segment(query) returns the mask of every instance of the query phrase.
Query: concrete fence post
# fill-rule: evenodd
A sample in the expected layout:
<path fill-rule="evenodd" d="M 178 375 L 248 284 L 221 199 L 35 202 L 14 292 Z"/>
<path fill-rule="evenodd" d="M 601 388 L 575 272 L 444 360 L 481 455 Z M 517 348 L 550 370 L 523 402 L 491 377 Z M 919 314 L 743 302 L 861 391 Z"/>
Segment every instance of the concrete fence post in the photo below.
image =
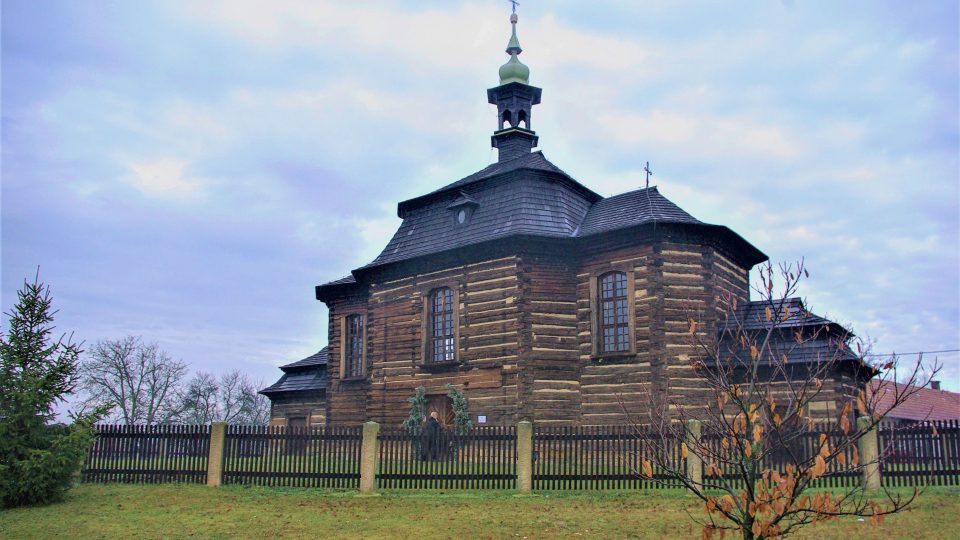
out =
<path fill-rule="evenodd" d="M 529 494 L 532 490 L 533 462 L 533 424 L 529 421 L 520 421 L 517 426 L 517 489 L 520 494 Z"/>
<path fill-rule="evenodd" d="M 686 474 L 688 479 L 695 485 L 702 485 L 703 481 L 703 472 L 701 456 L 697 452 L 701 435 L 701 420 L 690 419 L 687 423 L 688 434 L 685 440 L 689 450 L 686 465 Z"/>
<path fill-rule="evenodd" d="M 878 429 L 876 425 L 869 431 L 862 437 L 858 440 L 858 449 L 860 456 L 860 462 L 863 466 L 863 484 L 866 489 L 870 490 L 879 489 L 881 486 L 881 480 L 879 458 Z M 857 419 L 858 430 L 864 430 L 870 425 L 870 419 L 865 417 L 861 417 Z"/>
<path fill-rule="evenodd" d="M 225 440 L 227 424 L 223 422 L 215 422 L 211 424 L 207 472 L 207 485 L 211 487 L 218 487 L 222 484 L 224 463 L 224 456 Z"/>
<path fill-rule="evenodd" d="M 378 465 L 379 449 L 379 442 L 378 438 L 380 426 L 377 422 L 366 422 L 363 427 L 360 468 L 360 492 L 363 494 L 374 494 L 376 490 L 376 477 Z"/>

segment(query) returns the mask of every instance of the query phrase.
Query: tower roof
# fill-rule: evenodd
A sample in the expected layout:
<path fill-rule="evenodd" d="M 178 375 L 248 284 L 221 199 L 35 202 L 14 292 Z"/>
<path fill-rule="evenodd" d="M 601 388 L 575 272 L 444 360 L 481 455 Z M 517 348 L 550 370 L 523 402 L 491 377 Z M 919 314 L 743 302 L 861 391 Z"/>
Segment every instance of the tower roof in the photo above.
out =
<path fill-rule="evenodd" d="M 512 30 L 511 37 L 505 50 L 506 53 L 510 55 L 510 59 L 503 65 L 499 69 L 500 85 L 516 82 L 523 84 L 529 84 L 530 69 L 519 60 L 518 55 L 522 52 L 517 35 L 516 26 L 518 18 L 516 13 L 512 13 L 510 19 Z"/>

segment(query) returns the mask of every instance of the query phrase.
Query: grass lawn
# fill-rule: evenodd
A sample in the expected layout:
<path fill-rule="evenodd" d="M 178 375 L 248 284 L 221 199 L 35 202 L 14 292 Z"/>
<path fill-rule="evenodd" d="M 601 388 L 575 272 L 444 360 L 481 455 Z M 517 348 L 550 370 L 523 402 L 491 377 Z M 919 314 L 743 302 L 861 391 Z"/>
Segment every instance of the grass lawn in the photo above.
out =
<path fill-rule="evenodd" d="M 188 485 L 85 485 L 73 489 L 65 502 L 45 507 L 0 511 L 0 538 L 226 538 L 453 538 L 624 538 L 699 537 L 699 527 L 692 524 L 686 511 L 702 516 L 700 505 L 679 492 L 547 492 L 528 497 L 514 497 L 510 492 L 389 492 L 377 497 L 359 497 L 355 492 L 303 489 L 224 487 L 219 489 Z M 960 488 L 931 488 L 910 511 L 891 517 L 879 528 L 851 519 L 808 527 L 798 538 L 834 539 L 871 538 L 955 538 L 960 526 Z"/>

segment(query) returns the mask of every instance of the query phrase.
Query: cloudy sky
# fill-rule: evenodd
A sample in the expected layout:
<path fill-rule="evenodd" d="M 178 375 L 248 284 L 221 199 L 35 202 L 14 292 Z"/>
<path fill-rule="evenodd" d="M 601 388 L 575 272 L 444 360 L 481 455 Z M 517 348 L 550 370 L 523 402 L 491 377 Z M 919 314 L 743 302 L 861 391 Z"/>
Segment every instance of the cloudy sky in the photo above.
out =
<path fill-rule="evenodd" d="M 58 327 L 87 342 L 133 334 L 149 339 L 198 370 L 240 369 L 271 383 L 279 374 L 275 366 L 302 358 L 326 344 L 326 308 L 313 298 L 313 288 L 373 259 L 399 224 L 395 205 L 478 170 L 497 158 L 488 141 L 497 121 L 484 90 L 495 85 L 509 34 L 507 1 L 325 2 L 44 2 L 5 0 L 2 5 L 2 309 L 9 311 L 20 284 L 38 268 L 55 295 Z M 650 160 L 660 191 L 700 220 L 728 225 L 779 262 L 805 257 L 812 277 L 803 290 L 811 308 L 874 340 L 877 353 L 960 349 L 960 195 L 958 191 L 958 10 L 956 1 L 608 2 L 522 0 L 519 33 L 532 83 L 545 90 L 532 119 L 547 157 L 603 196 L 642 187 L 644 162 Z M 960 355 L 940 353 L 946 386 L 960 391 Z"/>

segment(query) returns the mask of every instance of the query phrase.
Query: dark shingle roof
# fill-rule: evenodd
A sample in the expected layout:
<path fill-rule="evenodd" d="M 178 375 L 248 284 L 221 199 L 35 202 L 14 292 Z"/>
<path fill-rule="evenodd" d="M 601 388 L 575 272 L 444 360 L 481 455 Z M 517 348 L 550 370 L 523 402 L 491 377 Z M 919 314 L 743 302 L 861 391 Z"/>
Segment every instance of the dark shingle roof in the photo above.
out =
<path fill-rule="evenodd" d="M 274 384 L 258 392 L 265 395 L 293 392 L 322 391 L 326 391 L 327 376 L 326 369 L 314 369 L 288 373 L 284 373 L 282 377 Z"/>
<path fill-rule="evenodd" d="M 781 355 L 787 355 L 787 365 L 810 364 L 816 364 L 824 362 L 833 362 L 842 363 L 851 362 L 862 363 L 858 356 L 847 347 L 843 339 L 835 335 L 826 334 L 818 335 L 799 344 L 790 336 L 781 334 L 772 336 L 769 345 L 770 353 L 779 359 Z M 731 339 L 722 339 L 720 346 L 720 354 L 725 364 L 735 363 L 744 366 L 748 365 L 750 356 L 749 348 L 744 348 Z M 871 367 L 866 371 L 872 371 Z"/>
<path fill-rule="evenodd" d="M 771 309 L 771 318 L 775 317 L 779 320 L 778 327 L 783 329 L 805 327 L 828 326 L 851 336 L 854 334 L 837 323 L 807 311 L 801 298 L 794 297 L 785 299 L 782 303 L 777 302 Z M 734 317 L 730 317 L 725 321 L 729 324 L 733 324 L 738 320 L 745 330 L 758 330 L 768 328 L 771 323 L 766 320 L 766 308 L 770 305 L 763 301 L 754 301 L 739 305 Z M 787 318 L 782 320 L 785 313 Z"/>
<path fill-rule="evenodd" d="M 546 237 L 567 238 L 572 236 L 589 209 L 591 201 L 564 183 L 524 176 L 521 172 L 507 181 L 487 186 L 468 195 L 475 204 L 474 213 L 465 225 L 455 223 L 454 211 L 447 208 L 456 200 L 460 200 L 460 192 L 455 192 L 432 203 L 407 210 L 401 225 L 380 255 L 368 267 L 380 265 L 510 236 L 523 234 Z"/>
<path fill-rule="evenodd" d="M 327 283 L 321 286 L 342 285 L 356 284 L 356 280 L 353 275 L 349 275 Z"/>
<path fill-rule="evenodd" d="M 503 174 L 523 169 L 540 171 L 559 174 L 573 180 L 573 178 L 548 160 L 541 152 L 537 151 L 516 158 L 494 163 L 474 173 L 443 187 L 421 196 L 401 202 L 398 206 L 400 217 L 404 217 L 403 211 L 433 196 L 450 190 L 461 189 L 477 182 Z M 592 194 L 592 191 L 577 183 L 580 188 Z"/>
<path fill-rule="evenodd" d="M 326 346 L 314 354 L 296 362 L 281 366 L 281 369 L 285 371 L 308 367 L 321 365 L 325 366 L 328 362 L 328 355 L 329 347 Z"/>
<path fill-rule="evenodd" d="M 325 391 L 327 380 L 328 347 L 325 347 L 316 353 L 299 361 L 285 365 L 279 368 L 285 372 L 276 383 L 260 391 L 261 394 L 268 395 L 290 392 Z"/>
<path fill-rule="evenodd" d="M 733 316 L 719 322 L 720 332 L 724 332 L 726 328 L 734 328 L 738 321 L 741 329 L 748 333 L 766 330 L 772 326 L 774 317 L 778 320 L 777 327 L 785 332 L 774 332 L 771 336 L 770 348 L 776 355 L 787 354 L 787 364 L 805 364 L 829 361 L 862 363 L 860 358 L 847 346 L 847 341 L 855 335 L 840 324 L 807 311 L 801 298 L 788 298 L 780 302 L 775 302 L 771 310 L 771 321 L 766 321 L 766 308 L 769 304 L 763 301 L 752 301 L 738 307 Z M 726 363 L 737 362 L 745 364 L 749 355 L 749 349 L 738 347 L 731 335 L 723 333 L 720 349 Z M 817 333 L 803 332 L 803 343 L 797 343 L 794 334 L 797 329 L 808 329 Z"/>
<path fill-rule="evenodd" d="M 353 275 L 316 287 L 317 299 L 332 297 L 335 293 L 352 290 L 364 273 L 372 268 L 512 237 L 525 236 L 575 241 L 592 235 L 654 223 L 675 224 L 703 229 L 699 232 L 740 253 L 747 265 L 766 260 L 765 255 L 726 227 L 702 223 L 660 194 L 656 187 L 637 190 L 604 199 L 588 189 L 554 165 L 539 151 L 496 163 L 428 194 L 398 204 L 398 213 L 403 221 L 383 251 L 370 263 L 353 271 Z M 467 223 L 460 225 L 454 219 L 457 207 L 468 205 L 474 210 Z"/>
<path fill-rule="evenodd" d="M 584 236 L 653 222 L 674 223 L 690 223 L 697 224 L 701 222 L 661 195 L 655 187 L 620 194 L 598 201 L 590 208 L 581 225 L 577 235 Z"/>

